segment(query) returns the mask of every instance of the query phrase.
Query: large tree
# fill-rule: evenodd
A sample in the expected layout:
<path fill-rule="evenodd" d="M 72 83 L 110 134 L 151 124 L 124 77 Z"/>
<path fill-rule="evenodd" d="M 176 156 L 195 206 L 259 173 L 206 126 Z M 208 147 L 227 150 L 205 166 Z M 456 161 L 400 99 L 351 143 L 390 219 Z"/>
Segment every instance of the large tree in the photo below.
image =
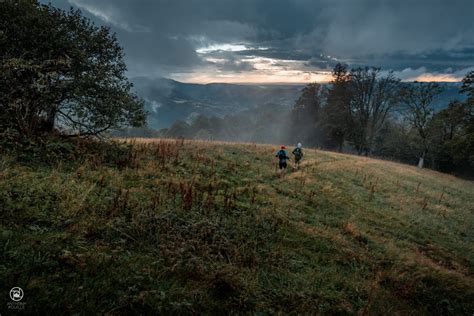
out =
<path fill-rule="evenodd" d="M 383 126 L 389 112 L 394 106 L 398 104 L 399 80 L 390 71 L 386 76 L 382 76 L 379 68 L 360 67 L 351 70 L 349 84 L 350 102 L 351 114 L 353 119 L 354 125 L 352 129 L 351 138 L 353 144 L 357 150 L 358 154 L 365 153 L 366 156 L 371 152 L 374 142 L 375 137 Z"/>
<path fill-rule="evenodd" d="M 429 149 L 429 132 L 428 125 L 431 120 L 434 113 L 434 109 L 432 103 L 434 98 L 442 91 L 440 86 L 435 83 L 425 83 L 413 82 L 415 83 L 405 84 L 401 90 L 400 97 L 401 103 L 406 117 L 418 134 L 420 138 L 421 146 L 418 165 L 419 168 L 423 168 L 425 159 Z"/>
<path fill-rule="evenodd" d="M 324 133 L 324 146 L 330 148 L 336 148 L 340 151 L 342 151 L 343 144 L 351 130 L 352 124 L 352 120 L 350 108 L 350 101 L 349 84 L 350 76 L 346 65 L 338 64 L 334 67 L 332 76 L 333 78 L 328 89 L 327 98 L 327 103 L 323 108 L 321 114 L 321 127 Z"/>
<path fill-rule="evenodd" d="M 143 124 L 146 117 L 141 100 L 131 92 L 132 85 L 125 76 L 126 67 L 123 58 L 123 52 L 114 34 L 106 27 L 97 27 L 77 11 L 73 10 L 66 12 L 48 5 L 43 5 L 33 0 L 5 0 L 0 2 L 0 129 L 13 128 L 24 134 L 34 134 L 51 132 L 55 128 L 68 135 L 95 135 L 111 128 L 120 128 L 128 125 L 139 126 Z"/>
<path fill-rule="evenodd" d="M 428 125 L 431 146 L 429 155 L 433 168 L 446 172 L 456 172 L 454 173 L 470 176 L 474 176 L 474 123 L 473 114 L 467 103 L 456 101 L 452 101 L 448 107 L 434 114 Z"/>
<path fill-rule="evenodd" d="M 468 105 L 470 112 L 474 106 L 474 71 L 470 71 L 472 72 L 467 73 L 465 78 L 462 80 L 463 84 L 461 90 L 462 93 L 466 93 L 468 98 L 466 102 L 467 107 Z"/>
<path fill-rule="evenodd" d="M 310 83 L 302 91 L 301 95 L 294 105 L 291 115 L 291 137 L 296 142 L 302 142 L 305 144 L 313 146 L 320 144 L 320 135 L 319 120 L 320 110 L 325 98 L 325 92 L 322 86 L 316 83 Z"/>

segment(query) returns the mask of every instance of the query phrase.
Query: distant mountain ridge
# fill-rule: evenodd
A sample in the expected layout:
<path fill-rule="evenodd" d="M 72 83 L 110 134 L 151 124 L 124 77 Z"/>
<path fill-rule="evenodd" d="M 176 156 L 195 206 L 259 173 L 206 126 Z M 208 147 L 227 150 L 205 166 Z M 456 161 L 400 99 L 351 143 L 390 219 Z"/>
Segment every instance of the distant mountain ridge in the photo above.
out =
<path fill-rule="evenodd" d="M 233 114 L 256 106 L 270 103 L 284 105 L 291 107 L 298 97 L 303 86 L 287 85 L 244 85 L 220 83 L 204 84 L 189 84 L 163 78 L 153 79 L 139 77 L 131 79 L 138 94 L 146 100 L 146 107 L 149 112 L 149 126 L 153 128 L 161 128 L 168 127 L 178 120 L 189 120 L 198 115 L 213 116 L 223 116 L 227 114 Z"/>
<path fill-rule="evenodd" d="M 230 114 L 234 114 L 258 106 L 268 104 L 276 104 L 291 107 L 299 97 L 304 85 L 264 84 L 247 85 L 237 84 L 218 83 L 204 84 L 184 83 L 165 78 L 152 79 L 145 77 L 136 77 L 131 79 L 138 94 L 145 99 L 146 108 L 149 113 L 148 120 L 149 127 L 159 129 L 168 127 L 178 120 L 184 120 L 189 121 L 200 115 L 221 117 Z M 450 101 L 455 99 L 462 100 L 466 97 L 458 93 L 461 83 L 441 83 L 443 91 L 434 103 L 435 108 L 439 109 L 447 106 Z"/>

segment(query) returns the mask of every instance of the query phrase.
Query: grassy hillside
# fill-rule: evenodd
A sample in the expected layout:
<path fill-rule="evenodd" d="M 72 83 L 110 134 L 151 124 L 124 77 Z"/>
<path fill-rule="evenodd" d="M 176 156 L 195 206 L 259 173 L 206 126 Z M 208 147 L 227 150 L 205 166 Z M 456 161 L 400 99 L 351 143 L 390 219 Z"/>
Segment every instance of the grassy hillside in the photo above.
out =
<path fill-rule="evenodd" d="M 268 313 L 283 312 L 322 314 L 472 314 L 474 310 L 474 183 L 435 172 L 389 162 L 307 149 L 301 171 L 288 172 L 285 178 L 278 177 L 274 155 L 276 146 L 159 140 L 149 142 L 137 140 L 132 151 L 116 165 L 104 162 L 92 155 L 79 164 L 71 160 L 56 165 L 40 164 L 31 165 L 15 163 L 12 158 L 4 155 L 0 161 L 0 273 L 1 285 L 0 312 L 5 311 L 10 287 L 19 286 L 25 291 L 26 312 L 97 313 L 227 313 L 231 311 Z"/>

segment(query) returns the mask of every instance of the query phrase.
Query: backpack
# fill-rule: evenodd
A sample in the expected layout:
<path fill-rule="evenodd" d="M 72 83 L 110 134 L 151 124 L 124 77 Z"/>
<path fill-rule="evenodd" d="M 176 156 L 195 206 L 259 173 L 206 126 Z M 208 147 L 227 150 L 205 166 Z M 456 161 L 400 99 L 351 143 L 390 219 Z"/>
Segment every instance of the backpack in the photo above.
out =
<path fill-rule="evenodd" d="M 286 160 L 287 156 L 285 151 L 282 148 L 278 153 L 278 155 L 277 153 L 279 159 L 282 160 Z"/>
<path fill-rule="evenodd" d="M 293 151 L 293 155 L 294 154 L 296 158 L 301 158 L 303 155 L 301 149 L 297 147 L 297 149 L 296 147 Z"/>

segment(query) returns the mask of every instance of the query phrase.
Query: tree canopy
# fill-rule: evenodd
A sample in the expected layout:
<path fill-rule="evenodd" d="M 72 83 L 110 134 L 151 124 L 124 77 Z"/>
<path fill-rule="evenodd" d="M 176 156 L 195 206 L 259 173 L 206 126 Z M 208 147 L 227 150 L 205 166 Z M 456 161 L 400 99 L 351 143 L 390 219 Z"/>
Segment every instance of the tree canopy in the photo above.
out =
<path fill-rule="evenodd" d="M 15 1 L 7 0 L 0 3 L 0 131 L 9 128 L 26 135 L 48 133 L 56 129 L 67 135 L 97 135 L 111 128 L 119 128 L 127 126 L 140 126 L 144 124 L 146 116 L 142 100 L 132 92 L 132 85 L 125 76 L 126 66 L 123 59 L 124 54 L 114 34 L 106 27 L 98 27 L 82 15 L 79 10 L 64 11 L 32 0 Z"/>

